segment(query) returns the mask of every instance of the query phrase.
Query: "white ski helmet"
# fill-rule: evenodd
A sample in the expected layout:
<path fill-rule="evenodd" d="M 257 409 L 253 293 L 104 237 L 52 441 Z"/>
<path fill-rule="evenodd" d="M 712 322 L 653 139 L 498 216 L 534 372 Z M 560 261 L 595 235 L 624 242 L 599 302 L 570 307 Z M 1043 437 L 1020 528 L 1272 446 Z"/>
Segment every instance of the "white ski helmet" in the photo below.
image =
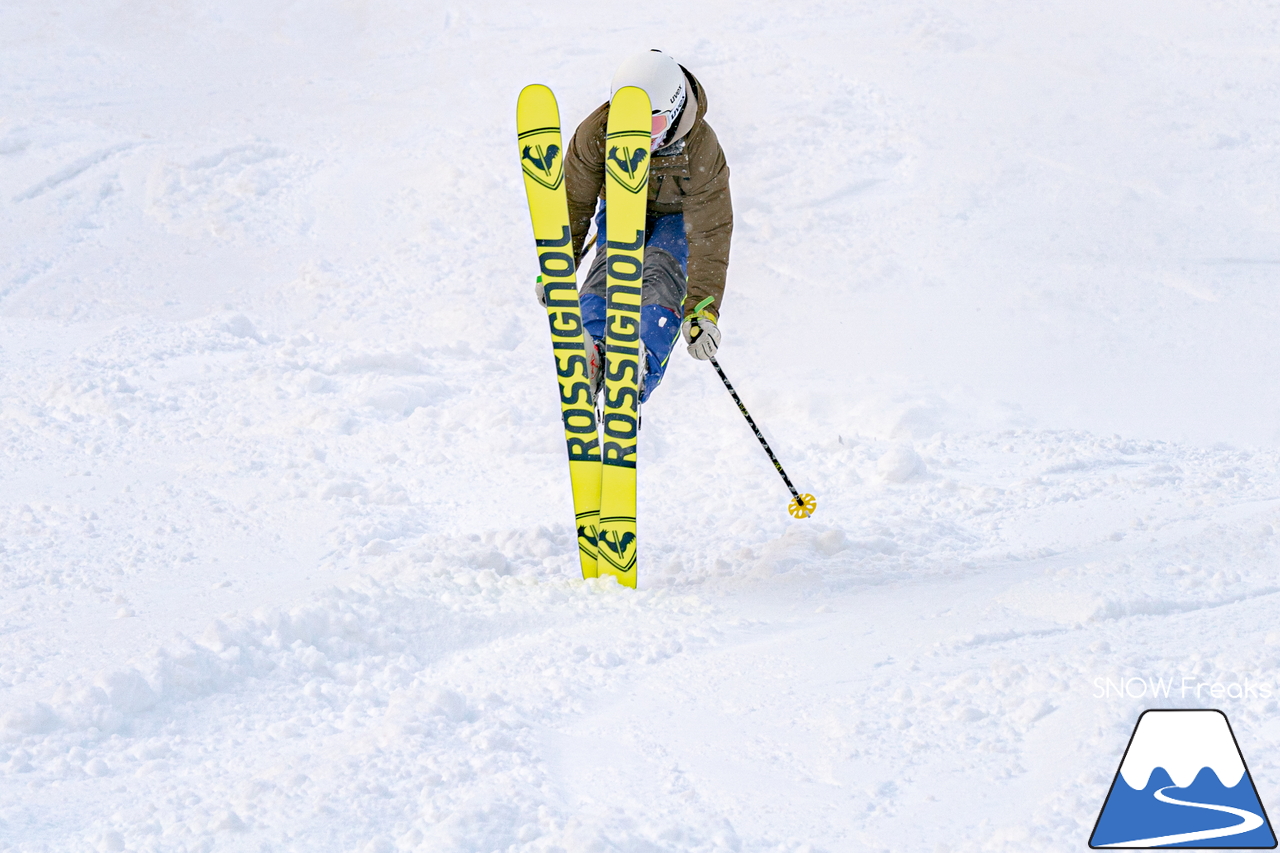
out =
<path fill-rule="evenodd" d="M 625 60 L 614 75 L 611 85 L 611 96 L 624 86 L 634 86 L 642 89 L 649 95 L 653 116 L 651 149 L 656 150 L 676 140 L 683 112 L 689 99 L 685 74 L 677 62 L 659 50 L 654 49 L 636 54 Z"/>

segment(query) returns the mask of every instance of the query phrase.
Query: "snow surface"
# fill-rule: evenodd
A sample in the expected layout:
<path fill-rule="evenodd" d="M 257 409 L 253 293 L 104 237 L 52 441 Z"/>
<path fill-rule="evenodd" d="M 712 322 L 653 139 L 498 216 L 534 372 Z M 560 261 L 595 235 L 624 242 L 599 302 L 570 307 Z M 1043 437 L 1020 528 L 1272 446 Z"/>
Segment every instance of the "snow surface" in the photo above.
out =
<path fill-rule="evenodd" d="M 0 849 L 20 851 L 1062 851 L 1083 849 L 1138 714 L 1146 707 L 1223 707 L 1265 803 L 1280 804 L 1280 542 L 1280 49 L 1280 9 L 1266 0 L 685 3 L 666 11 L 631 3 L 43 2 L 8 0 L 0 12 Z M 699 74 L 732 169 L 737 220 L 721 361 L 797 484 L 820 500 L 813 520 L 791 521 L 784 489 L 712 371 L 680 353 L 646 412 L 640 452 L 641 590 L 579 580 L 545 316 L 529 295 L 536 268 L 517 165 L 513 113 L 521 85 L 549 83 L 570 126 L 598 104 L 621 57 L 656 45 Z"/>
<path fill-rule="evenodd" d="M 1155 767 L 1162 767 L 1168 772 L 1174 785 L 1180 788 L 1190 787 L 1201 770 L 1207 767 L 1213 770 L 1220 783 L 1233 788 L 1245 774 L 1245 768 L 1225 717 L 1221 712 L 1193 710 L 1175 712 L 1161 711 L 1145 714 L 1139 721 L 1120 768 L 1120 773 L 1129 787 L 1139 791 L 1144 790 Z"/>

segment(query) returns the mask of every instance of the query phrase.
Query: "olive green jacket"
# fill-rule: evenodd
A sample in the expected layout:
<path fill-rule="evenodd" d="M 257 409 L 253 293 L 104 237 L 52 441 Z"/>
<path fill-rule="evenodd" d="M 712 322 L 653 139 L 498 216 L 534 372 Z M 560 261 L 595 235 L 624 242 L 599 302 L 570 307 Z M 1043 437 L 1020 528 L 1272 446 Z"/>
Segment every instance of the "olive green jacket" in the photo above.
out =
<path fill-rule="evenodd" d="M 697 104 L 696 120 L 686 135 L 660 151 L 672 153 L 660 157 L 656 151 L 651 161 L 647 211 L 650 217 L 682 212 L 688 245 L 688 288 L 683 311 L 688 314 L 707 297 L 714 297 L 708 309 L 718 318 L 725 286 L 733 223 L 728 166 L 716 135 L 704 118 L 707 106 L 705 93 L 696 79 L 685 69 L 690 91 Z M 580 258 L 598 198 L 603 198 L 605 171 L 605 139 L 609 102 L 594 110 L 578 127 L 570 143 L 565 160 L 566 186 L 575 257 Z"/>

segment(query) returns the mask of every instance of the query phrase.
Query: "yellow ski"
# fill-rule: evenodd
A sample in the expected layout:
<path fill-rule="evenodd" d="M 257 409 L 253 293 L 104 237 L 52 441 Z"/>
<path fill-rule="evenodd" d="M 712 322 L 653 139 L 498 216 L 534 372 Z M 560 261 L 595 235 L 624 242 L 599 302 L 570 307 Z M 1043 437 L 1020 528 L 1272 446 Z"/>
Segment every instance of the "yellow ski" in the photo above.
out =
<path fill-rule="evenodd" d="M 639 381 L 644 369 L 641 364 L 640 317 L 651 136 L 651 106 L 647 92 L 635 87 L 622 87 L 613 95 L 606 128 L 605 169 L 607 284 L 606 363 L 604 402 L 601 423 L 603 430 L 598 557 L 598 572 L 615 576 L 619 583 L 634 588 L 637 583 L 636 469 L 639 420 Z"/>
<path fill-rule="evenodd" d="M 568 211 L 564 185 L 563 152 L 557 102 L 550 89 L 542 85 L 529 85 L 521 91 L 517 106 L 517 125 L 520 156 L 543 285 L 557 371 L 571 482 L 581 569 L 584 578 L 597 577 L 597 532 L 601 494 L 601 457 L 596 415 L 590 399 L 587 355 L 578 297 Z"/>

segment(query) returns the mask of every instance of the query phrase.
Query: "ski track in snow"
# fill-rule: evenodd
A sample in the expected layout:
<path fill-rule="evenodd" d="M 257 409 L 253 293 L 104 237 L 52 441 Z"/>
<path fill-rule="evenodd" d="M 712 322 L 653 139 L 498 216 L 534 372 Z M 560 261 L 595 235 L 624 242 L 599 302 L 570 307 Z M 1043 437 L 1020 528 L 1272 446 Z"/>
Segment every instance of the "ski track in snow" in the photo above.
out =
<path fill-rule="evenodd" d="M 0 849 L 20 851 L 1068 851 L 1084 846 L 1133 724 L 1143 707 L 1224 707 L 1264 802 L 1280 793 L 1279 472 L 1275 260 L 1278 14 L 1269 5 L 1105 4 L 689 5 L 683 26 L 612 23 L 622 5 L 428 7 L 388 4 L 173 4 L 54 10 L 25 0 L 0 9 L 0 803 Z M 786 492 L 713 373 L 677 352 L 640 435 L 641 589 L 579 579 L 545 318 L 529 295 L 535 264 L 519 183 L 512 115 L 519 86 L 544 81 L 557 91 L 567 130 L 599 102 L 616 61 L 652 41 L 701 77 L 734 174 L 736 229 L 721 361 L 797 485 L 820 501 L 813 520 L 789 520 Z M 1271 696 L 1096 696 L 1100 678 L 1270 684 Z"/>

